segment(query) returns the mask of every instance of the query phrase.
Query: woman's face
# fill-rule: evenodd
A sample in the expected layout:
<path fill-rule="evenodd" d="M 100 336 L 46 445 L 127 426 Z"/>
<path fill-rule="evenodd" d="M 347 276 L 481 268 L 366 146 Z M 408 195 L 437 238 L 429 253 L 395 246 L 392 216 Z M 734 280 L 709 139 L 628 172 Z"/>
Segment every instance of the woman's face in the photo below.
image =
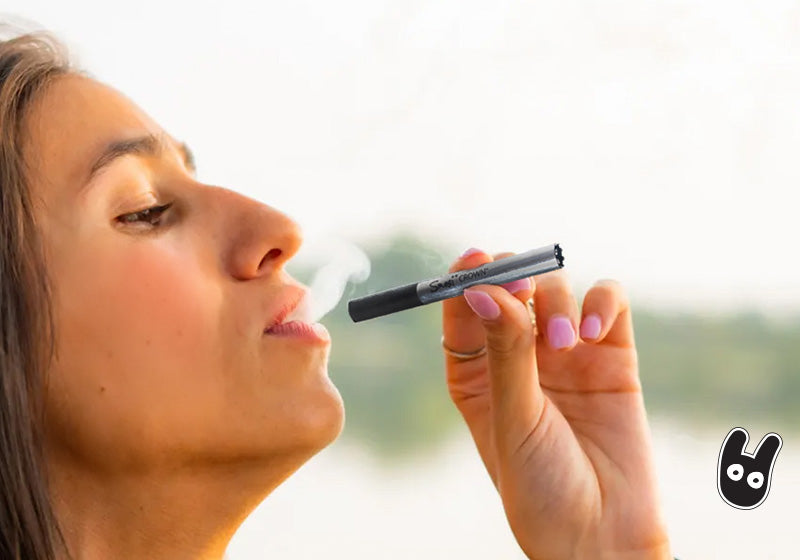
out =
<path fill-rule="evenodd" d="M 178 143 L 126 97 L 100 82 L 76 75 L 58 78 L 31 106 L 26 119 L 25 159 L 31 167 L 31 187 L 47 253 L 47 266 L 52 280 L 57 333 L 57 358 L 48 374 L 46 451 L 58 462 L 105 473 L 223 462 L 297 457 L 299 464 L 339 436 L 344 418 L 341 397 L 326 375 L 330 342 L 315 342 L 263 334 L 270 318 L 303 287 L 284 272 L 285 263 L 297 252 L 302 240 L 298 226 L 287 215 L 235 192 L 196 181 Z M 150 134 L 162 137 L 167 144 L 162 154 L 135 153 L 116 158 L 87 182 L 93 164 L 109 143 Z M 123 223 L 118 217 L 163 204 L 173 205 L 160 216 L 137 216 L 138 223 Z"/>

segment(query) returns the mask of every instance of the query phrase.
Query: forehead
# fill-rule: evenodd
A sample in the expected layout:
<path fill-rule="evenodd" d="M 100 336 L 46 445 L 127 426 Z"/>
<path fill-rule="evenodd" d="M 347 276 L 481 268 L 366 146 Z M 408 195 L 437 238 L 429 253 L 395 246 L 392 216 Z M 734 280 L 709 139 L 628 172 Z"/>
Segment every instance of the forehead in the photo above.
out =
<path fill-rule="evenodd" d="M 80 75 L 69 75 L 56 78 L 34 101 L 28 110 L 23 124 L 26 132 L 23 152 L 31 173 L 32 186 L 45 185 L 60 192 L 72 185 L 73 190 L 78 188 L 85 177 L 94 156 L 112 140 L 141 133 L 158 133 L 162 130 L 154 121 L 130 100 L 118 91 L 98 81 Z"/>

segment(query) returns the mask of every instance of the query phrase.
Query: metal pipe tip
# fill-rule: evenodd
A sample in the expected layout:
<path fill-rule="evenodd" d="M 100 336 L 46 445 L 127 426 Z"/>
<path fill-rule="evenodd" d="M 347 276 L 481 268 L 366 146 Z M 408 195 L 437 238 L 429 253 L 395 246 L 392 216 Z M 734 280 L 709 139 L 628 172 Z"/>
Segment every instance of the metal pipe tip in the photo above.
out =
<path fill-rule="evenodd" d="M 557 261 L 559 268 L 562 268 L 564 265 L 564 259 L 561 247 L 557 242 L 555 245 L 555 257 Z"/>

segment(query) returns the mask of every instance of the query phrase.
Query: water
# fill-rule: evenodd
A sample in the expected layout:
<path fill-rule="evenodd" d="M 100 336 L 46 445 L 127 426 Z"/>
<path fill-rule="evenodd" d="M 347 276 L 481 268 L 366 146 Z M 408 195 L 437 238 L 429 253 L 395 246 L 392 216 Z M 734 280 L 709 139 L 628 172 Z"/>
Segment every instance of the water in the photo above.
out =
<path fill-rule="evenodd" d="M 389 470 L 378 466 L 363 450 L 338 442 L 316 456 L 275 491 L 250 516 L 235 535 L 228 549 L 228 560 L 340 558 L 345 559 L 495 559 L 525 560 L 507 524 L 499 498 L 465 429 L 461 431 L 435 456 L 426 456 Z M 716 491 L 716 466 L 721 443 L 732 426 L 695 428 L 666 420 L 650 420 L 663 507 L 670 531 L 673 554 L 682 560 L 745 559 L 757 558 L 761 560 L 798 558 L 793 512 L 800 501 L 800 434 L 781 434 L 784 444 L 776 461 L 770 494 L 763 504 L 754 510 L 738 510 L 727 505 Z M 750 434 L 747 451 L 752 452 L 769 427 L 741 424 Z"/>

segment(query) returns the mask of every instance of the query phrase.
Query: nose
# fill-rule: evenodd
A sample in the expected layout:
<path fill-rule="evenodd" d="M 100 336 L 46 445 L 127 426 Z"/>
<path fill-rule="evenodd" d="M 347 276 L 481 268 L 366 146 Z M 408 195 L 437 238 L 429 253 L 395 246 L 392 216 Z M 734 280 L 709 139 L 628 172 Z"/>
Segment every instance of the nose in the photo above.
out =
<path fill-rule="evenodd" d="M 212 208 L 225 209 L 218 226 L 222 228 L 221 237 L 224 241 L 223 257 L 224 265 L 232 276 L 239 280 L 247 280 L 260 276 L 273 274 L 295 255 L 302 244 L 303 237 L 301 227 L 287 215 L 263 203 L 225 188 L 212 187 Z"/>

